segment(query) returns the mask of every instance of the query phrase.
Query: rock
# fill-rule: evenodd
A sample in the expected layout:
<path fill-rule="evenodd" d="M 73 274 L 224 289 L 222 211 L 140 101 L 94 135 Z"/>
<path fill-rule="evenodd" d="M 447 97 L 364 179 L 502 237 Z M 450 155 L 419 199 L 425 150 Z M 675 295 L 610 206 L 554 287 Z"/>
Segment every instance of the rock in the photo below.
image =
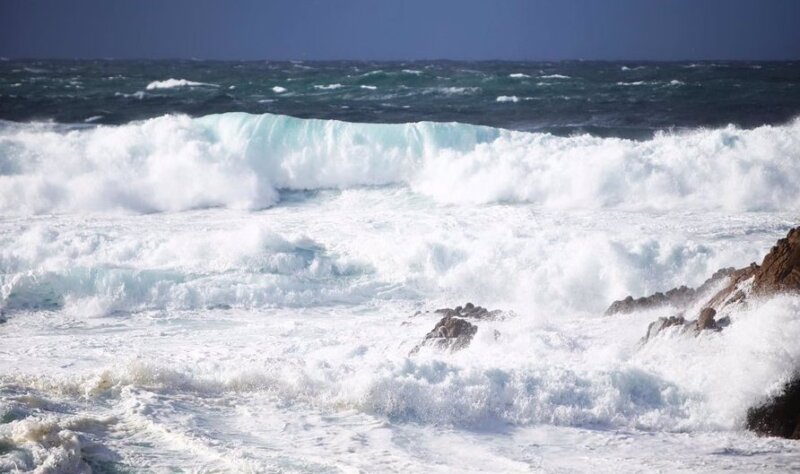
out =
<path fill-rule="evenodd" d="M 606 315 L 621 314 L 626 314 L 636 311 L 657 308 L 663 306 L 670 305 L 680 309 L 684 309 L 705 295 L 722 280 L 728 277 L 736 271 L 733 267 L 720 269 L 716 272 L 700 286 L 696 289 L 690 288 L 684 285 L 666 291 L 666 293 L 658 292 L 652 295 L 635 299 L 631 295 L 622 300 L 614 301 L 605 312 Z"/>
<path fill-rule="evenodd" d="M 447 316 L 455 316 L 464 318 L 481 319 L 497 318 L 501 313 L 501 311 L 497 310 L 490 311 L 483 307 L 475 305 L 469 302 L 462 306 L 457 306 L 455 309 L 447 308 L 438 309 L 433 312 Z"/>
<path fill-rule="evenodd" d="M 716 311 L 712 308 L 704 308 L 701 312 L 696 322 L 696 328 L 698 331 L 714 329 L 718 329 L 719 328 L 715 320 Z"/>
<path fill-rule="evenodd" d="M 416 353 L 422 345 L 432 344 L 437 348 L 455 351 L 468 346 L 478 329 L 476 326 L 464 319 L 453 316 L 444 316 L 425 337 L 422 343 L 414 348 L 411 353 Z"/>
<path fill-rule="evenodd" d="M 442 308 L 433 312 L 443 316 L 425 337 L 423 341 L 412 350 L 411 354 L 416 353 L 424 345 L 433 345 L 438 348 L 449 349 L 453 351 L 461 349 L 468 346 L 478 329 L 478 327 L 467 320 L 490 320 L 498 317 L 503 313 L 498 310 L 490 311 L 483 307 L 468 302 L 463 306 L 458 306 L 454 308 Z M 499 337 L 499 333 L 495 331 L 495 338 Z"/>
<path fill-rule="evenodd" d="M 790 230 L 786 238 L 780 239 L 766 256 L 755 274 L 753 289 L 758 295 L 769 295 L 786 292 L 800 292 L 800 227 Z"/>
<path fill-rule="evenodd" d="M 651 323 L 648 327 L 646 335 L 642 341 L 644 343 L 668 327 L 679 326 L 685 326 L 686 324 L 685 318 L 681 315 L 676 315 L 668 318 L 662 317 Z"/>
<path fill-rule="evenodd" d="M 753 278 L 759 267 L 756 263 L 751 263 L 750 266 L 733 271 L 728 277 L 728 281 L 726 285 L 709 299 L 704 306 L 713 308 L 718 311 L 726 307 L 745 303 L 746 299 L 746 293 L 744 290 L 747 286 L 751 278 Z"/>
<path fill-rule="evenodd" d="M 800 439 L 800 378 L 796 378 L 786 385 L 782 394 L 773 398 L 763 405 L 748 410 L 746 420 L 747 428 L 759 434 L 794 439 Z"/>

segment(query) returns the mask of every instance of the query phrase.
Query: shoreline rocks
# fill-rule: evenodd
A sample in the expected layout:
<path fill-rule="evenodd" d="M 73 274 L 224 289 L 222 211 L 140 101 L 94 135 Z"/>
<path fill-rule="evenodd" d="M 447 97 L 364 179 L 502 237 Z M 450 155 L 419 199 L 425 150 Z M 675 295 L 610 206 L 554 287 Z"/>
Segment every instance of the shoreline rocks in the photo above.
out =
<path fill-rule="evenodd" d="M 760 265 L 755 263 L 740 269 L 729 268 L 720 270 L 696 290 L 679 287 L 664 294 L 660 293 L 637 299 L 630 297 L 612 303 L 606 311 L 607 315 L 632 312 L 670 304 L 685 309 L 678 314 L 667 318 L 660 318 L 650 324 L 642 341 L 644 343 L 667 328 L 679 326 L 682 332 L 692 332 L 696 335 L 706 331 L 720 331 L 731 323 L 731 310 L 747 304 L 750 297 L 766 298 L 785 293 L 800 293 L 800 226 L 790 230 L 785 238 L 778 240 L 764 258 Z M 761 405 L 748 410 L 746 422 L 747 428 L 759 434 L 800 440 L 800 374 L 787 383 L 781 394 L 770 399 Z M 704 300 L 696 320 L 686 321 L 685 308 L 696 305 Z M 706 293 L 724 280 L 725 286 L 709 297 Z"/>
<path fill-rule="evenodd" d="M 716 272 L 700 286 L 696 289 L 690 288 L 684 285 L 674 288 L 663 293 L 657 292 L 649 296 L 642 297 L 635 299 L 631 296 L 612 302 L 605 312 L 605 315 L 624 314 L 647 309 L 654 309 L 660 307 L 669 305 L 681 308 L 687 307 L 706 294 L 715 286 L 724 279 L 736 272 L 735 268 L 731 267 L 721 269 Z"/>
<path fill-rule="evenodd" d="M 792 439 L 800 439 L 800 378 L 795 378 L 784 387 L 783 393 L 773 398 L 764 404 L 748 410 L 746 421 L 747 428 L 762 435 L 775 436 Z"/>

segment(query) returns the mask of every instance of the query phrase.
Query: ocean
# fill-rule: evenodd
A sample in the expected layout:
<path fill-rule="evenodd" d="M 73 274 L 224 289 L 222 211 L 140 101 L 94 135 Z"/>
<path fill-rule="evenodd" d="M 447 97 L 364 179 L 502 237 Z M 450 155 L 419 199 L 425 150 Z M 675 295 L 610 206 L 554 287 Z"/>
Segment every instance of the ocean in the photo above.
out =
<path fill-rule="evenodd" d="M 0 63 L 0 321 L 0 472 L 547 472 L 784 472 L 800 469 L 800 446 L 794 441 L 758 436 L 744 429 L 747 410 L 775 394 L 796 372 L 800 359 L 800 296 L 779 296 L 741 309 L 727 329 L 694 337 L 672 333 L 641 343 L 651 321 L 676 312 L 670 306 L 608 317 L 603 313 L 613 300 L 702 283 L 717 269 L 757 262 L 800 218 L 800 62 L 410 62 L 4 61 Z M 501 311 L 504 316 L 482 323 L 465 349 L 415 348 L 440 318 L 432 311 L 469 302 Z"/>

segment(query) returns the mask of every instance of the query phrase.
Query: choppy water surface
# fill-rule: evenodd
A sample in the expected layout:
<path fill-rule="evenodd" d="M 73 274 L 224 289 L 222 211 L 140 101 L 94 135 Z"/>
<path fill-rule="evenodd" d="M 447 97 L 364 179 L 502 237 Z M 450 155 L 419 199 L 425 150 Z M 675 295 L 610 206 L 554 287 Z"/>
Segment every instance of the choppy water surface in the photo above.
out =
<path fill-rule="evenodd" d="M 0 471 L 85 472 L 576 472 L 783 472 L 800 468 L 800 450 L 795 442 L 758 437 L 744 430 L 745 411 L 779 389 L 799 366 L 800 298 L 782 297 L 757 303 L 735 315 L 729 329 L 695 338 L 666 334 L 643 346 L 639 342 L 651 320 L 671 314 L 670 308 L 607 318 L 601 314 L 613 299 L 700 283 L 718 268 L 755 262 L 798 221 L 800 205 L 799 67 L 790 63 L 344 63 L 40 62 L 0 61 L 0 303 L 5 321 L 0 330 Z M 452 354 L 429 348 L 408 356 L 437 320 L 423 311 L 468 302 L 505 310 L 510 317 L 482 324 L 470 347 Z"/>

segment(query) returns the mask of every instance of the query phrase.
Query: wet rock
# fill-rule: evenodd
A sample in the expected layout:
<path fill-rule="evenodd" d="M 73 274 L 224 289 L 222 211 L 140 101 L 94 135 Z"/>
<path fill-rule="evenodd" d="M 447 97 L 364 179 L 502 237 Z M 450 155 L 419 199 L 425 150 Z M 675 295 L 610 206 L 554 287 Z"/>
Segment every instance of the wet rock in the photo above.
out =
<path fill-rule="evenodd" d="M 749 285 L 751 280 L 759 269 L 759 265 L 755 263 L 751 263 L 748 267 L 737 269 L 728 276 L 727 284 L 707 301 L 704 306 L 710 307 L 719 311 L 727 307 L 746 303 L 746 297 L 747 293 L 745 289 L 749 289 Z"/>
<path fill-rule="evenodd" d="M 664 317 L 659 318 L 648 326 L 647 333 L 641 342 L 646 342 L 666 328 L 677 326 L 686 326 L 686 321 L 683 315 L 676 315 L 668 318 Z"/>
<path fill-rule="evenodd" d="M 790 230 L 786 238 L 780 239 L 777 243 L 765 257 L 760 267 L 755 274 L 753 289 L 758 295 L 768 295 L 786 292 L 800 292 L 800 227 Z"/>
<path fill-rule="evenodd" d="M 490 311 L 483 307 L 474 305 L 473 303 L 468 302 L 463 307 L 458 305 L 455 309 L 448 308 L 438 309 L 433 312 L 446 316 L 477 319 L 490 319 L 495 318 L 501 315 L 501 311 L 497 310 Z"/>
<path fill-rule="evenodd" d="M 696 327 L 698 331 L 718 329 L 719 328 L 715 319 L 716 311 L 712 308 L 704 308 L 701 312 L 696 322 Z"/>
<path fill-rule="evenodd" d="M 447 349 L 454 351 L 461 349 L 469 345 L 478 328 L 463 318 L 448 315 L 442 318 L 425 337 L 422 343 L 414 348 L 411 352 L 412 355 L 420 349 L 422 345 L 432 345 L 440 349 Z"/>
<path fill-rule="evenodd" d="M 748 410 L 746 422 L 748 429 L 763 435 L 776 436 L 793 439 L 800 439 L 800 378 L 796 378 L 785 387 L 783 393 L 773 398 L 763 405 Z"/>
<path fill-rule="evenodd" d="M 606 315 L 621 314 L 625 314 L 637 311 L 657 308 L 668 305 L 681 309 L 686 308 L 708 293 L 718 284 L 724 279 L 727 278 L 736 271 L 733 267 L 720 269 L 716 272 L 701 285 L 696 289 L 691 288 L 684 285 L 669 290 L 664 293 L 658 292 L 652 295 L 635 299 L 631 295 L 622 300 L 614 301 L 605 312 Z"/>
<path fill-rule="evenodd" d="M 411 351 L 411 355 L 415 353 L 424 345 L 431 345 L 441 349 L 458 350 L 468 346 L 479 327 L 469 321 L 493 320 L 501 316 L 502 312 L 498 310 L 491 311 L 468 301 L 464 306 L 458 306 L 454 308 L 443 308 L 435 310 L 434 314 L 443 316 L 425 337 L 423 341 Z M 494 331 L 495 340 L 499 337 L 499 333 Z"/>

